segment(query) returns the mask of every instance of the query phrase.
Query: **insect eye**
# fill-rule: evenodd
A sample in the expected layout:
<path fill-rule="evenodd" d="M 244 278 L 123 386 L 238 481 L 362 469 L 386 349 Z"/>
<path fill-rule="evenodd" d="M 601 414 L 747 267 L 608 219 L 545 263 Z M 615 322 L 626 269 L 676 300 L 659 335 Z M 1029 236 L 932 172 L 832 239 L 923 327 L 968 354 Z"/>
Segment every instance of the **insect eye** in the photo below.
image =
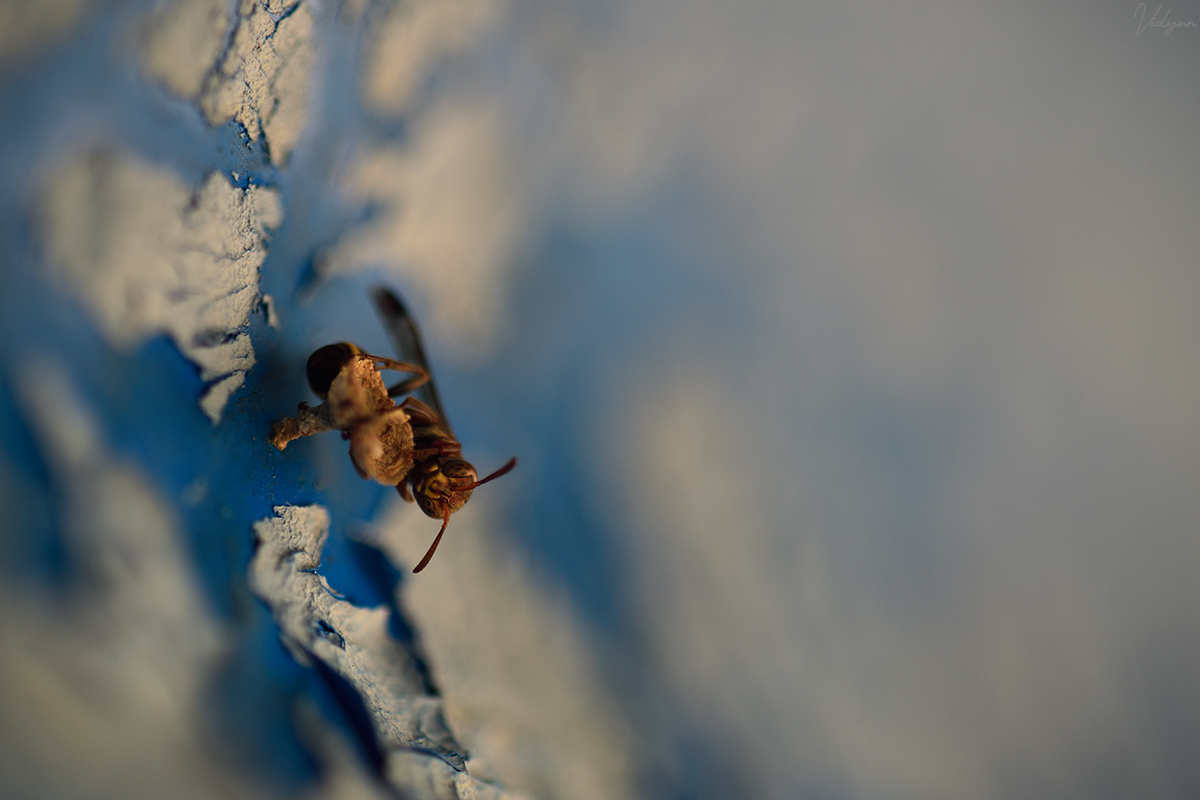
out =
<path fill-rule="evenodd" d="M 443 507 L 444 501 L 439 497 L 426 494 L 421 494 L 417 496 L 417 504 L 426 515 L 432 517 L 439 517 L 443 516 Z"/>
<path fill-rule="evenodd" d="M 474 481 L 477 476 L 472 466 L 464 460 L 460 459 L 455 459 L 446 462 L 442 467 L 442 471 L 450 478 L 459 479 L 465 478 Z"/>
<path fill-rule="evenodd" d="M 307 362 L 306 371 L 308 382 L 313 392 L 323 399 L 327 397 L 331 385 L 343 368 L 353 357 L 357 349 L 353 345 L 346 343 L 338 343 L 322 347 L 312 353 Z"/>

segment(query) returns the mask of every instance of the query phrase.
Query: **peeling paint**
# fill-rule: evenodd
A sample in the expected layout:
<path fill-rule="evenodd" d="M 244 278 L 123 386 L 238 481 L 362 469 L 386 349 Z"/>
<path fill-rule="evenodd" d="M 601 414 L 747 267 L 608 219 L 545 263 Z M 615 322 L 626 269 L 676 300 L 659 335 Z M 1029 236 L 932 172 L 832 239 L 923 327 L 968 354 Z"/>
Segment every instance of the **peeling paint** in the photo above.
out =
<path fill-rule="evenodd" d="M 388 607 L 362 608 L 341 597 L 318 571 L 330 521 L 328 512 L 320 506 L 276 506 L 275 516 L 254 524 L 258 547 L 249 569 L 250 588 L 270 606 L 288 651 L 302 664 L 322 663 L 357 692 L 371 720 L 377 742 L 385 757 L 384 774 L 394 787 L 416 798 L 518 797 L 468 776 L 463 751 L 444 721 L 441 698 L 429 692 L 412 656 L 388 633 Z"/>
<path fill-rule="evenodd" d="M 182 353 L 199 367 L 202 380 L 216 382 L 200 402 L 206 414 L 217 424 L 231 393 L 239 387 L 256 360 L 249 336 L 243 331 L 259 301 L 259 270 L 265 257 L 267 230 L 280 224 L 282 214 L 276 191 L 259 187 L 239 189 L 215 172 L 194 192 L 169 171 L 116 151 L 98 150 L 65 161 L 44 181 L 39 206 L 42 238 L 50 273 L 82 301 L 108 339 L 118 348 L 129 349 L 159 331 L 169 334 Z"/>

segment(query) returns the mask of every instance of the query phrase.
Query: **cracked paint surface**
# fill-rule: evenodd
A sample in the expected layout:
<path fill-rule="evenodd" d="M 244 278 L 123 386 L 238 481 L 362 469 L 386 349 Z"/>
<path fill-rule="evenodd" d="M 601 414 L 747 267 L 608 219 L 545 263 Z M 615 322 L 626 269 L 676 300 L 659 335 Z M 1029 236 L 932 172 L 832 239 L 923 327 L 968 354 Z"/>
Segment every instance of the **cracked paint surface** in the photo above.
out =
<path fill-rule="evenodd" d="M 0 795 L 27 798 L 263 798 L 486 797 L 502 789 L 542 798 L 958 798 L 1200 797 L 1199 538 L 1200 366 L 1195 30 L 1138 31 L 1128 9 L 962 3 L 951 15 L 930 4 L 731 2 L 508 3 L 503 0 L 0 0 L 0 673 Z M 336 435 L 313 437 L 277 453 L 263 439 L 306 396 L 304 358 L 341 338 L 386 349 L 364 298 L 375 281 L 394 284 L 418 313 L 455 429 L 476 464 L 522 459 L 512 477 L 456 515 L 436 560 L 417 580 L 397 573 L 418 558 L 438 525 L 407 507 L 385 522 L 396 494 L 360 480 Z M 286 505 L 330 510 L 319 562 L 310 538 L 261 580 L 271 607 L 249 588 L 256 527 Z M 260 306 L 231 282 L 205 321 L 207 282 L 163 283 L 195 272 L 178 255 L 241 269 L 257 261 Z M 407 742 L 437 736 L 410 704 L 438 699 L 467 771 Z M 287 212 L 262 238 L 240 210 L 261 190 Z M 195 405 L 208 384 L 230 386 L 245 378 L 217 427 Z M 428 666 L 425 687 L 405 672 L 408 649 Z M 253 339 L 253 369 L 236 347 L 242 333 Z M 571 642 L 594 631 L 595 658 Z"/>
<path fill-rule="evenodd" d="M 17 254 L 0 326 L 14 346 L 0 352 L 0 412 L 13 409 L 7 386 L 18 387 L 15 413 L 0 413 L 0 500 L 15 533 L 8 546 L 38 548 L 52 575 L 59 545 L 87 579 L 66 589 L 65 611 L 30 611 L 15 591 L 0 587 L 0 631 L 30 646 L 0 653 L 0 670 L 38 687 L 21 698 L 0 692 L 0 786 L 21 795 L 154 797 L 165 786 L 179 797 L 419 798 L 630 797 L 630 750 L 585 647 L 569 635 L 570 611 L 538 612 L 562 599 L 540 592 L 532 572 L 501 580 L 478 561 L 471 572 L 478 626 L 444 624 L 431 594 L 419 593 L 420 615 L 406 611 L 383 544 L 358 535 L 380 509 L 380 487 L 362 488 L 338 441 L 304 442 L 279 455 L 264 442 L 271 419 L 294 409 L 313 332 L 355 318 L 328 305 L 351 296 L 353 310 L 368 301 L 357 273 L 383 264 L 438 292 L 422 317 L 434 330 L 452 324 L 476 339 L 495 326 L 500 263 L 484 251 L 510 249 L 515 216 L 500 213 L 489 230 L 469 223 L 507 200 L 495 190 L 476 198 L 465 181 L 497 154 L 469 113 L 439 111 L 416 130 L 420 143 L 396 135 L 421 108 L 438 63 L 466 53 L 500 7 L 492 2 L 348 2 L 340 5 L 246 0 L 145 1 L 92 10 L 104 24 L 77 28 L 60 77 L 29 70 L 4 88 L 29 83 L 21 122 L 0 119 L 0 132 L 22 137 L 29 158 L 0 154 L 0 200 L 22 211 L 20 227 L 0 217 L 0 245 Z M 438 626 L 436 662 L 418 652 L 425 626 Z M 404 220 L 401 241 L 382 235 L 365 208 L 387 225 Z M 340 113 L 310 120 L 309 94 Z M 10 742 L 29 719 L 48 733 Z M 45 342 L 49 353 L 24 359 L 26 342 Z M 456 227 L 477 228 L 464 249 Z M 335 464 L 321 457 L 327 446 L 339 450 Z M 106 665 L 75 669 L 74 657 Z M 104 768 L 77 768 L 96 756 Z M 47 576 L 47 596 L 62 588 Z M 29 628 L 58 632 L 31 638 Z"/>
<path fill-rule="evenodd" d="M 281 210 L 276 191 L 259 187 L 235 188 L 225 177 L 213 172 L 194 193 L 169 171 L 120 152 L 98 150 L 63 163 L 45 182 L 39 209 L 48 264 L 53 274 L 82 301 L 115 346 L 128 349 L 154 333 L 167 332 L 183 354 L 199 367 L 202 380 L 211 383 L 199 403 L 212 422 L 219 422 L 229 396 L 241 386 L 256 357 L 248 334 L 243 331 L 258 300 L 259 269 L 266 255 L 267 230 L 280 224 Z"/>
<path fill-rule="evenodd" d="M 231 44 L 202 91 L 200 105 L 210 123 L 216 125 L 233 118 L 242 124 L 253 141 L 265 134 L 275 163 L 286 161 L 303 127 L 307 105 L 307 90 L 313 58 L 311 37 L 313 21 L 308 3 L 261 2 L 242 0 Z"/>
<path fill-rule="evenodd" d="M 305 123 L 311 67 L 314 63 L 313 16 L 308 3 L 273 0 L 239 0 L 234 19 L 230 19 L 227 0 L 183 0 L 164 7 L 145 26 L 143 49 L 146 71 L 180 96 L 196 101 L 210 124 L 219 125 L 234 119 L 243 126 L 252 142 L 265 136 L 276 164 L 285 163 Z"/>
<path fill-rule="evenodd" d="M 373 732 L 386 761 L 383 772 L 397 789 L 415 790 L 415 797 L 454 798 L 482 797 L 517 798 L 512 794 L 469 777 L 462 749 L 444 722 L 441 698 L 429 691 L 410 654 L 388 633 L 388 607 L 362 608 L 344 599 L 318 571 L 330 524 L 328 511 L 319 506 L 282 506 L 275 509 L 276 516 L 254 523 L 258 547 L 250 565 L 249 582 L 252 590 L 270 606 L 286 647 L 302 664 L 318 660 L 344 680 L 357 693 L 370 718 Z"/>

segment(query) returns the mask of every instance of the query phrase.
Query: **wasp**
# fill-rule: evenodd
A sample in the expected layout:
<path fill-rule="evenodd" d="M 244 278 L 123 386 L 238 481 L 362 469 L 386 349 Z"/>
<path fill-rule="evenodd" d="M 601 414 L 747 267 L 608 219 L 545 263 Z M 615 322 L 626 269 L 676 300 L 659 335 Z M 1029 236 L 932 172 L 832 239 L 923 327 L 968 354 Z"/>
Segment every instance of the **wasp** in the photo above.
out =
<path fill-rule="evenodd" d="M 415 502 L 427 516 L 443 520 L 437 536 L 413 572 L 420 573 L 432 559 L 453 514 L 466 503 L 474 489 L 508 473 L 517 463 L 516 457 L 480 480 L 475 468 L 462 457 L 462 447 L 450 427 L 427 362 L 421 337 L 413 318 L 398 296 L 383 287 L 372 291 L 376 309 L 399 354 L 412 360 L 406 362 L 369 354 L 350 342 L 342 342 L 324 346 L 313 352 L 306 363 L 306 375 L 310 388 L 323 402 L 314 408 L 301 401 L 296 416 L 277 421 L 271 428 L 269 442 L 281 451 L 294 439 L 336 429 L 350 444 L 350 459 L 361 477 L 395 487 L 405 502 Z M 385 388 L 382 372 L 393 371 L 409 375 L 391 388 Z"/>

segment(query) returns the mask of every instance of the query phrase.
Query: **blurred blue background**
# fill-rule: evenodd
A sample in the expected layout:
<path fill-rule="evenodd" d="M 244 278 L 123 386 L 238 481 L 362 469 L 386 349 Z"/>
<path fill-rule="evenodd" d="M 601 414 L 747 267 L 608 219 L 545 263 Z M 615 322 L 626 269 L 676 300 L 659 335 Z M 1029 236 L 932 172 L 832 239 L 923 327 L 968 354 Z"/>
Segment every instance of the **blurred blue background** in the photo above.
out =
<path fill-rule="evenodd" d="M 416 309 L 453 426 L 481 473 L 518 454 L 520 469 L 487 489 L 490 525 L 567 607 L 597 651 L 605 688 L 632 726 L 639 793 L 666 798 L 1195 797 L 1200 791 L 1200 414 L 1200 86 L 1200 8 L 1101 4 L 902 4 L 461 2 L 312 4 L 312 64 L 302 126 L 288 154 L 234 120 L 217 124 L 146 73 L 137 36 L 155 3 L 100 3 L 0 63 L 0 243 L 4 261 L 2 426 L 7 630 L 5 740 L 39 724 L 49 732 L 11 752 L 12 786 L 30 791 L 44 765 L 86 762 L 87 744 L 55 745 L 71 718 L 19 699 L 35 664 L 67 657 L 81 627 L 47 632 L 88 579 L 46 424 L 37 420 L 41 366 L 65 378 L 113 458 L 134 466 L 171 511 L 196 596 L 228 637 L 201 680 L 212 706 L 201 713 L 233 782 L 270 795 L 313 786 L 318 770 L 289 710 L 304 695 L 340 719 L 326 687 L 279 649 L 271 617 L 244 588 L 252 524 L 278 504 L 319 502 L 332 510 L 329 582 L 362 605 L 391 602 L 380 556 L 346 537 L 349 526 L 377 515 L 392 494 L 358 481 L 333 435 L 272 454 L 260 446 L 266 426 L 307 396 L 301 364 L 314 347 L 343 338 L 388 353 L 365 292 L 380 280 L 399 288 Z M 152 335 L 126 346 L 104 339 L 87 304 L 51 276 L 38 200 L 55 165 L 93 147 L 119 148 L 197 188 L 214 169 L 234 186 L 278 190 L 284 215 L 267 233 L 259 290 L 272 298 L 245 323 L 258 360 L 215 427 L 196 405 L 205 383 L 169 338 Z M 452 536 L 437 557 L 453 570 Z"/>

